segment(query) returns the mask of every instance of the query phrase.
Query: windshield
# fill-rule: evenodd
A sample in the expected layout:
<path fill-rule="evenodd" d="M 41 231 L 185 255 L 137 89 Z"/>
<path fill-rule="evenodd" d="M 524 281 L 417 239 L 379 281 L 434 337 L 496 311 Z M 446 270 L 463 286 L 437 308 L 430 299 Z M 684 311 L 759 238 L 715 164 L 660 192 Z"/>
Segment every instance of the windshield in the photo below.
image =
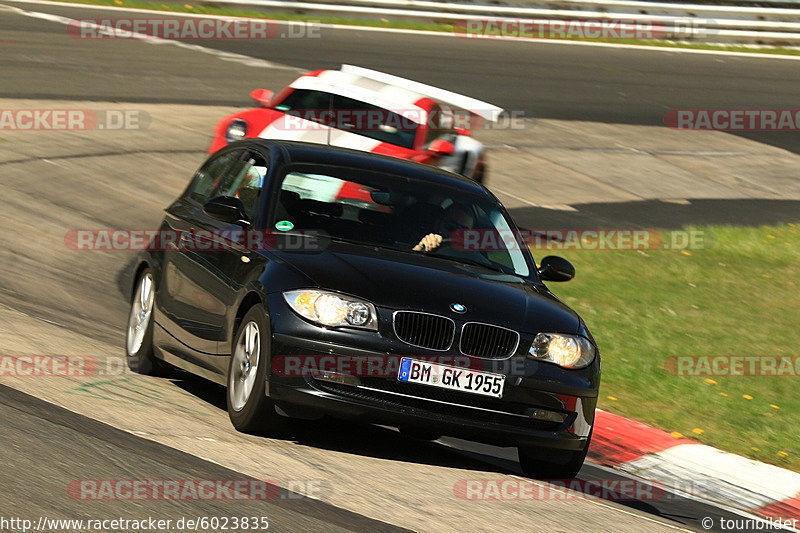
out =
<path fill-rule="evenodd" d="M 441 259 L 520 276 L 528 276 L 530 272 L 524 249 L 505 214 L 491 199 L 448 186 L 349 168 L 301 165 L 283 175 L 275 216 L 271 227 L 279 231 L 322 231 L 333 239 L 437 257 Z"/>
<path fill-rule="evenodd" d="M 411 149 L 414 147 L 418 124 L 410 118 L 366 102 L 326 92 L 302 89 L 296 89 L 277 105 L 274 109 L 314 122 L 328 125 L 346 131 L 380 141 Z"/>

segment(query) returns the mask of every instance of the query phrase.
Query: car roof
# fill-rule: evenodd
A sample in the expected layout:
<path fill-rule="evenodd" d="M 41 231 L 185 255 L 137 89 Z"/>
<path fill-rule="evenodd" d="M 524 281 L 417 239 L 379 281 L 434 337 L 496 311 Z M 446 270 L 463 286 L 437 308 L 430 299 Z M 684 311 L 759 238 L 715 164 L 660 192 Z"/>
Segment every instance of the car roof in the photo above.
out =
<path fill-rule="evenodd" d="M 383 155 L 314 143 L 258 138 L 239 141 L 227 145 L 232 149 L 239 147 L 261 148 L 265 152 L 277 149 L 283 154 L 283 164 L 298 163 L 320 164 L 364 169 L 373 172 L 390 174 L 450 186 L 498 201 L 490 191 L 480 184 L 466 177 L 428 165 Z"/>
<path fill-rule="evenodd" d="M 296 88 L 314 89 L 329 92 L 335 92 L 347 96 L 352 96 L 388 109 L 403 108 L 414 110 L 423 108 L 423 100 L 429 99 L 425 94 L 392 84 L 364 76 L 339 70 L 321 70 L 305 74 L 293 82 L 290 86 Z"/>

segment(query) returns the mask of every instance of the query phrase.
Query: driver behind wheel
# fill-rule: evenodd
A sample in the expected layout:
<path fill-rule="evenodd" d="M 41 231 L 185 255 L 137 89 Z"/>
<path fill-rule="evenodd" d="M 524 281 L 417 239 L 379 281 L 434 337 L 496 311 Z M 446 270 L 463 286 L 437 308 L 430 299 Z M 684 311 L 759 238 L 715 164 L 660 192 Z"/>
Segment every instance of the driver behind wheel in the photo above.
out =
<path fill-rule="evenodd" d="M 451 236 L 454 232 L 459 230 L 463 231 L 472 229 L 474 224 L 474 218 L 469 208 L 461 203 L 454 203 L 445 210 L 444 215 L 434 223 L 433 232 L 426 235 L 413 247 L 412 251 L 420 251 L 429 252 L 434 250 L 441 246 L 445 236 Z"/>

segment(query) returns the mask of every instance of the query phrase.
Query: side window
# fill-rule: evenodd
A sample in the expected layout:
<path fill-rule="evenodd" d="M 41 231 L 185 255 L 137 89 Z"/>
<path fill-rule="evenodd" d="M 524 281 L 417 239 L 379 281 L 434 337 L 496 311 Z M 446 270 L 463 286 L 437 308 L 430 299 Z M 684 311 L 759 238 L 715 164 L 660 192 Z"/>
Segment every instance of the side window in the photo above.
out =
<path fill-rule="evenodd" d="M 213 194 L 224 180 L 226 176 L 226 172 L 236 160 L 240 159 L 242 155 L 242 151 L 231 151 L 214 158 L 209 161 L 198 171 L 196 181 L 189 193 L 189 197 L 202 204 L 217 195 Z"/>
<path fill-rule="evenodd" d="M 414 119 L 372 104 L 351 98 L 335 95 L 334 100 L 334 108 L 339 112 L 335 119 L 334 127 L 380 141 L 386 142 L 407 148 L 413 148 L 418 126 Z"/>
<path fill-rule="evenodd" d="M 214 196 L 233 196 L 239 198 L 243 204 L 247 215 L 250 220 L 254 219 L 267 172 L 267 164 L 263 157 L 259 154 L 248 151 L 247 155 L 241 160 L 234 162 L 225 179 L 221 184 L 219 189 L 215 192 Z"/>
<path fill-rule="evenodd" d="M 258 202 L 267 172 L 267 163 L 261 155 L 250 151 L 236 150 L 222 155 L 210 161 L 199 172 L 199 177 L 189 194 L 191 198 L 202 204 L 212 198 L 219 196 L 231 196 L 239 198 L 243 204 L 248 218 L 253 220 L 256 214 Z"/>
<path fill-rule="evenodd" d="M 454 123 L 452 110 L 435 104 L 429 112 L 428 123 L 428 129 L 424 145 L 426 149 L 432 141 L 441 138 L 452 142 L 455 138 L 455 131 L 453 128 Z"/>
<path fill-rule="evenodd" d="M 280 104 L 275 108 L 280 111 L 288 111 L 293 110 L 306 111 L 315 110 L 317 111 L 329 109 L 331 105 L 330 100 L 330 93 L 301 89 L 296 89 L 286 97 Z"/>

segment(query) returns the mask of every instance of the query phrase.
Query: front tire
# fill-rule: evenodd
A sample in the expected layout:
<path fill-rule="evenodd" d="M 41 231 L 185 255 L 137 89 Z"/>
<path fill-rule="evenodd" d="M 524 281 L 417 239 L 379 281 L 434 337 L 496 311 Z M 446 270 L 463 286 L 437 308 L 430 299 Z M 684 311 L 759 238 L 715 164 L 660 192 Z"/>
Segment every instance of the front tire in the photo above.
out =
<path fill-rule="evenodd" d="M 232 425 L 240 432 L 255 434 L 271 433 L 283 426 L 285 419 L 276 412 L 274 402 L 266 396 L 265 390 L 268 370 L 270 363 L 270 332 L 265 309 L 260 305 L 256 305 L 247 312 L 239 325 L 234 339 L 228 372 L 227 401 L 227 408 Z"/>
<path fill-rule="evenodd" d="M 126 334 L 126 358 L 129 368 L 133 371 L 141 374 L 163 376 L 168 375 L 171 369 L 169 364 L 155 357 L 153 346 L 153 310 L 155 306 L 155 286 L 153 274 L 151 268 L 146 268 L 139 276 L 133 296 Z"/>

